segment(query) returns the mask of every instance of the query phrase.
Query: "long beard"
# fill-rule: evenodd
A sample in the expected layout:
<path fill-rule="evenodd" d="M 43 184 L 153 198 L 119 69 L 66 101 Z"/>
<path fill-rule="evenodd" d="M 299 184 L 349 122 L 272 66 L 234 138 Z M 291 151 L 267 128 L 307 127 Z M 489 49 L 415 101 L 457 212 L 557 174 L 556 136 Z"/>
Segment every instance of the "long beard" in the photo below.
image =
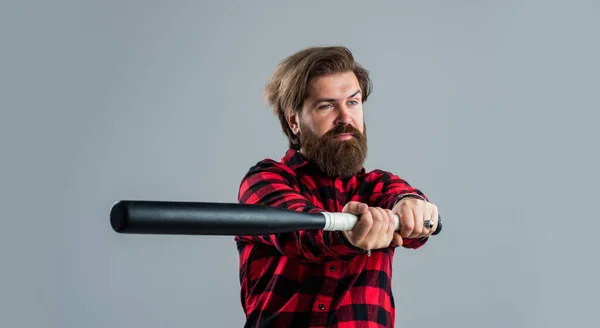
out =
<path fill-rule="evenodd" d="M 350 125 L 340 125 L 328 132 L 320 138 L 310 132 L 310 129 L 301 123 L 301 133 L 300 138 L 302 153 L 311 161 L 317 165 L 324 174 L 331 177 L 339 177 L 346 178 L 356 174 L 362 170 L 367 154 L 367 144 L 366 125 L 363 126 L 364 133 L 362 133 Z M 341 133 L 350 133 L 355 137 L 347 140 L 338 140 L 334 138 Z"/>

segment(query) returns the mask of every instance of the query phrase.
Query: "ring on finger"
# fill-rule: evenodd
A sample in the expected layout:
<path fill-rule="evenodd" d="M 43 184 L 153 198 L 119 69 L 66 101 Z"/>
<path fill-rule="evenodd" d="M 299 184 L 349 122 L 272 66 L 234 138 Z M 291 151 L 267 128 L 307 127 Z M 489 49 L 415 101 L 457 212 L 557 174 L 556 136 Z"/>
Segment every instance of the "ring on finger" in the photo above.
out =
<path fill-rule="evenodd" d="M 433 220 L 429 219 L 427 220 L 425 220 L 423 224 L 426 229 L 430 229 L 433 228 L 434 224 Z"/>

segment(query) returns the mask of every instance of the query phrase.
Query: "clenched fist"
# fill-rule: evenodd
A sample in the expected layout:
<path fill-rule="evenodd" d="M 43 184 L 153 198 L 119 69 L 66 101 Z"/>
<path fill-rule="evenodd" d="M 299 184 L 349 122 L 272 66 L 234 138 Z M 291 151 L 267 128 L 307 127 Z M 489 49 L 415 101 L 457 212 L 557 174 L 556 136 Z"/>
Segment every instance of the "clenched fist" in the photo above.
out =
<path fill-rule="evenodd" d="M 395 240 L 398 239 L 400 241 L 397 245 L 402 245 L 402 238 L 420 238 L 430 236 L 437 229 L 438 223 L 438 209 L 436 205 L 424 200 L 411 197 L 407 197 L 402 199 L 396 204 L 392 210 L 393 213 L 399 216 L 401 228 L 400 232 L 395 234 Z M 433 220 L 433 225 L 429 230 L 423 225 L 426 220 Z"/>
<path fill-rule="evenodd" d="M 395 219 L 392 210 L 375 207 L 370 207 L 366 204 L 358 202 L 348 202 L 342 210 L 343 213 L 350 213 L 358 216 L 358 220 L 354 228 L 350 231 L 343 231 L 344 235 L 351 244 L 359 248 L 366 250 L 378 249 L 388 247 L 394 238 Z"/>

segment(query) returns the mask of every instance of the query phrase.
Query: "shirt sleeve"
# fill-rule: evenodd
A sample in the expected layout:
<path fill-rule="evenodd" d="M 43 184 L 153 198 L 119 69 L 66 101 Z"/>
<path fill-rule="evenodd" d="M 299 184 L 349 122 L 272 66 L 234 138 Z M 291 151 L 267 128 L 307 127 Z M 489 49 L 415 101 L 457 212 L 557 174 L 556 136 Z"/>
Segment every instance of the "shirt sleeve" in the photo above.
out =
<path fill-rule="evenodd" d="M 326 211 L 314 205 L 304 196 L 300 192 L 295 181 L 292 171 L 275 162 L 265 160 L 252 167 L 244 177 L 240 185 L 238 197 L 238 202 L 245 204 L 257 204 L 283 208 L 295 211 L 313 213 Z M 302 261 L 311 262 L 325 262 L 333 260 L 349 260 L 355 255 L 365 253 L 365 251 L 352 245 L 338 231 L 325 231 L 318 229 L 316 230 L 304 230 L 288 233 L 270 234 L 266 235 L 238 236 L 241 241 L 266 244 L 275 247 L 282 255 Z"/>
<path fill-rule="evenodd" d="M 371 200 L 372 206 L 380 207 L 389 209 L 393 209 L 397 202 L 406 197 L 415 197 L 427 201 L 429 201 L 426 195 L 420 190 L 411 186 L 407 181 L 394 174 L 380 170 L 375 170 L 373 173 L 374 191 Z M 403 238 L 403 243 L 402 247 L 412 249 L 417 249 L 424 245 L 428 240 L 427 236 L 424 238 Z"/>

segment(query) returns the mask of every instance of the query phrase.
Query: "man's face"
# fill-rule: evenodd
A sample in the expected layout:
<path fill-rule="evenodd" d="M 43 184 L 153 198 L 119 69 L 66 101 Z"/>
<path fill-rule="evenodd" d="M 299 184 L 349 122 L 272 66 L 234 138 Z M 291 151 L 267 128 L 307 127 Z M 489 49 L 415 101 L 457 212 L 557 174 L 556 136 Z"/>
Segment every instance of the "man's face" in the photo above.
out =
<path fill-rule="evenodd" d="M 362 169 L 367 152 L 367 146 L 366 127 L 364 123 L 361 91 L 359 82 L 352 72 L 317 77 L 308 84 L 308 96 L 304 103 L 302 111 L 295 119 L 296 124 L 292 126 L 292 130 L 299 135 L 301 143 L 301 153 L 317 164 L 325 173 L 331 176 L 347 177 L 357 173 Z"/>

